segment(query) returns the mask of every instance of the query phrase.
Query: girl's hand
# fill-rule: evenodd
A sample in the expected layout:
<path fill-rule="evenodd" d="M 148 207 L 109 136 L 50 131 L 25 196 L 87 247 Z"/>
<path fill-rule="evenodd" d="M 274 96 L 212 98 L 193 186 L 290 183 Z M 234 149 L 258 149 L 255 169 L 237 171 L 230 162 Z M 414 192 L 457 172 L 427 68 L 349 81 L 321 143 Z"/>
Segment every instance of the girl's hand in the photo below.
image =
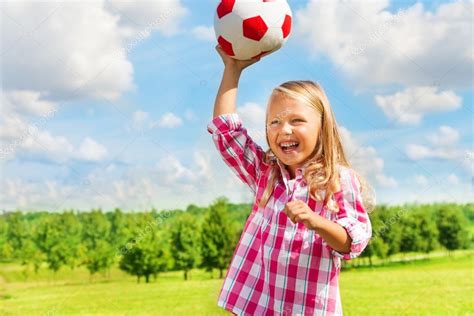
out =
<path fill-rule="evenodd" d="M 307 204 L 300 200 L 295 200 L 286 204 L 285 209 L 284 208 L 285 213 L 290 219 L 294 223 L 301 222 L 309 229 L 316 230 L 318 220 L 318 216 Z"/>
<path fill-rule="evenodd" d="M 229 56 L 224 52 L 220 46 L 221 45 L 218 45 L 215 47 L 221 58 L 226 68 L 232 68 L 239 71 L 239 72 L 251 65 L 259 61 L 261 58 L 246 60 L 237 60 Z"/>

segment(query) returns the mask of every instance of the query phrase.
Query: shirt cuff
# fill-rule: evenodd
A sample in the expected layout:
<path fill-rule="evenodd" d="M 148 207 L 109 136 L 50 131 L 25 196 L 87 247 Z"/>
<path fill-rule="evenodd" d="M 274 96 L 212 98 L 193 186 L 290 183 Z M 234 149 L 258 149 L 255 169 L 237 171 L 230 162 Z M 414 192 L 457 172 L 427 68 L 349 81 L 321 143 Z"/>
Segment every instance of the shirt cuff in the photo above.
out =
<path fill-rule="evenodd" d="M 364 249 L 367 243 L 364 236 L 366 236 L 364 224 L 359 222 L 357 219 L 350 217 L 344 217 L 336 220 L 335 222 L 342 226 L 347 232 L 351 239 L 350 253 L 343 253 L 335 250 L 327 244 L 326 245 L 333 255 L 342 259 L 346 260 L 350 260 L 355 258 L 359 256 Z M 343 191 L 341 190 L 333 194 L 336 201 L 339 201 L 343 199 Z"/>
<path fill-rule="evenodd" d="M 341 218 L 335 222 L 342 226 L 346 230 L 352 241 L 351 240 L 350 253 L 342 253 L 335 250 L 331 248 L 332 254 L 340 258 L 345 260 L 349 260 L 358 257 L 361 251 L 362 244 L 356 240 L 358 234 L 355 233 L 358 224 L 357 220 L 349 218 Z"/>
<path fill-rule="evenodd" d="M 222 114 L 213 118 L 209 124 L 207 125 L 207 129 L 209 133 L 213 134 L 218 133 L 222 133 L 238 129 L 242 126 L 242 121 L 237 113 L 229 113 L 225 114 Z"/>

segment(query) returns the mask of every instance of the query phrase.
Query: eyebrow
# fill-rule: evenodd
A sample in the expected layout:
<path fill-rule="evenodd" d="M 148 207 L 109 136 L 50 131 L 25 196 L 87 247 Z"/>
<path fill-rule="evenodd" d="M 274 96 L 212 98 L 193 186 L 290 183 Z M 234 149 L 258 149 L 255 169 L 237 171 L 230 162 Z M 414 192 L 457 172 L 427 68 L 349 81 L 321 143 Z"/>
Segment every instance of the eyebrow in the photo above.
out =
<path fill-rule="evenodd" d="M 289 114 L 284 117 L 298 118 L 305 119 L 307 118 L 304 115 L 300 114 Z M 282 116 L 280 115 L 278 115 L 268 120 L 272 121 L 276 119 L 282 119 Z"/>

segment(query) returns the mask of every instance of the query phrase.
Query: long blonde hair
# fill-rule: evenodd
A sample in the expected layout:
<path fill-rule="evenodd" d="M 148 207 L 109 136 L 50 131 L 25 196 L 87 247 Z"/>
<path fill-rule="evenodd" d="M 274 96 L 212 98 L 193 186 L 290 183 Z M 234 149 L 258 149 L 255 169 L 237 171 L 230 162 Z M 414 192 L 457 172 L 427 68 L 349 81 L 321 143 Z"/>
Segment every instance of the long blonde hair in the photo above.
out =
<path fill-rule="evenodd" d="M 322 87 L 317 83 L 310 81 L 288 81 L 273 89 L 272 93 L 272 97 L 279 94 L 294 99 L 312 107 L 317 110 L 321 117 L 321 128 L 316 145 L 311 157 L 305 165 L 304 173 L 304 177 L 308 185 L 311 196 L 317 201 L 323 201 L 323 204 L 331 211 L 335 213 L 338 209 L 336 204 L 330 202 L 333 194 L 337 192 L 337 186 L 339 175 L 337 165 L 341 165 L 353 169 L 346 157 L 342 144 L 336 121 L 331 107 L 327 97 Z M 270 148 L 265 153 L 264 162 L 271 165 L 270 177 L 259 203 L 262 207 L 266 205 L 273 190 L 279 174 L 279 168 L 274 155 Z M 356 172 L 357 177 L 361 185 L 361 190 L 364 207 L 369 212 L 373 209 L 374 205 L 371 189 L 366 180 L 361 175 Z M 266 138 L 268 146 L 270 146 L 266 127 Z M 320 193 L 321 191 L 325 192 L 324 199 Z"/>

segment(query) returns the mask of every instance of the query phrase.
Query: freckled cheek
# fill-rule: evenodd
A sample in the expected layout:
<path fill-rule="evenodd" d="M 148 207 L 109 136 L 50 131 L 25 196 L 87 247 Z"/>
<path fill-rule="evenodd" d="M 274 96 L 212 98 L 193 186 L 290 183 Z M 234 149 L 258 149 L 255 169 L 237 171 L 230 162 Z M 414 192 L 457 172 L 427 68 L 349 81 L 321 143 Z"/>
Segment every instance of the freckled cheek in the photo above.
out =
<path fill-rule="evenodd" d="M 269 131 L 268 134 L 267 132 L 268 140 L 270 148 L 275 148 L 277 147 L 276 143 L 276 139 L 275 139 L 274 135 L 272 135 Z"/>

